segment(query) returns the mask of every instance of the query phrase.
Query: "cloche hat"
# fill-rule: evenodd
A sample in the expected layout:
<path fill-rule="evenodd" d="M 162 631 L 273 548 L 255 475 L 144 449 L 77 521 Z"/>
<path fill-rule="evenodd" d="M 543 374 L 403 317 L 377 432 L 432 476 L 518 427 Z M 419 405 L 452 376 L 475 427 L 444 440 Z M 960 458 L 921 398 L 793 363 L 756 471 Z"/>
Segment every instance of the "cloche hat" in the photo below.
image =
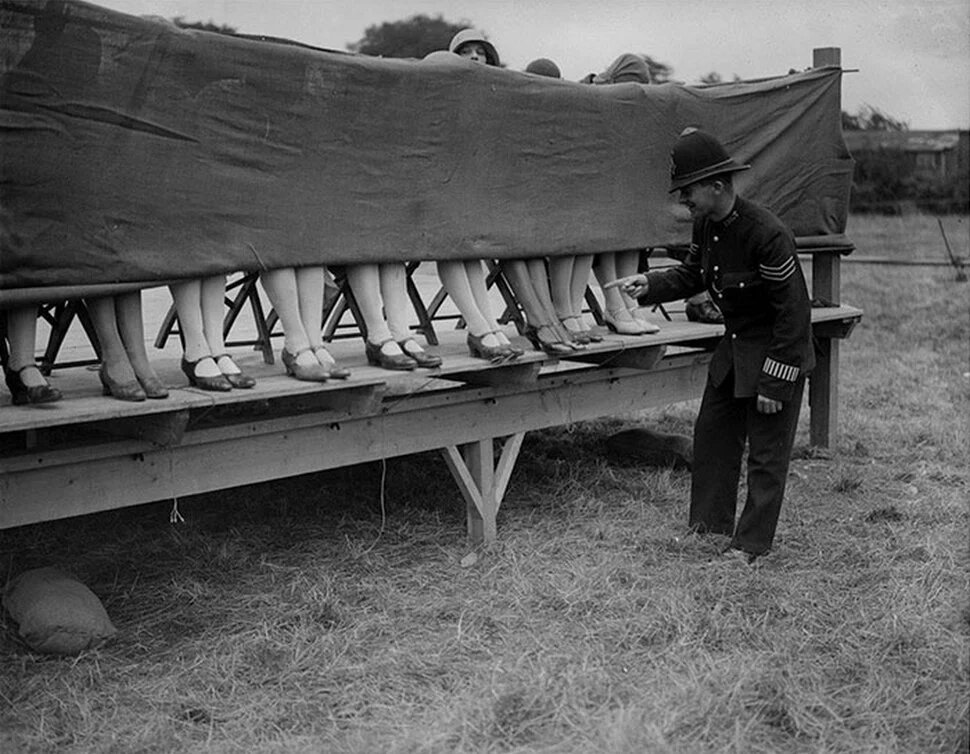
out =
<path fill-rule="evenodd" d="M 729 156 L 726 150 L 714 136 L 694 127 L 688 127 L 680 135 L 672 150 L 670 173 L 671 180 L 670 193 L 677 191 L 687 186 L 717 175 L 750 169 L 750 165 L 739 163 Z"/>
<path fill-rule="evenodd" d="M 459 49 L 466 44 L 473 43 L 479 43 L 486 49 L 486 58 L 488 65 L 496 66 L 500 65 L 499 57 L 496 48 L 487 40 L 482 32 L 478 30 L 470 28 L 466 28 L 454 35 L 449 45 L 449 52 L 457 53 Z"/>

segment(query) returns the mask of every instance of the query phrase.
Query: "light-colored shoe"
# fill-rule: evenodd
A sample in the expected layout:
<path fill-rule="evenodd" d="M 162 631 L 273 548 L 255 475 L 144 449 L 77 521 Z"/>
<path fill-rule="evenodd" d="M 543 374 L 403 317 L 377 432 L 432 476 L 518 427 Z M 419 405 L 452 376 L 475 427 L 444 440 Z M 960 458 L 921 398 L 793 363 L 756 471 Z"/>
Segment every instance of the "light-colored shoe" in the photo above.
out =
<path fill-rule="evenodd" d="M 645 334 L 653 334 L 660 331 L 660 327 L 649 319 L 648 315 L 640 308 L 633 308 L 629 310 L 634 319 L 644 328 Z"/>
<path fill-rule="evenodd" d="M 631 315 L 629 311 L 625 309 L 619 312 L 604 312 L 603 317 L 605 323 L 608 329 L 614 333 L 626 335 L 639 335 L 646 334 L 642 324 Z"/>

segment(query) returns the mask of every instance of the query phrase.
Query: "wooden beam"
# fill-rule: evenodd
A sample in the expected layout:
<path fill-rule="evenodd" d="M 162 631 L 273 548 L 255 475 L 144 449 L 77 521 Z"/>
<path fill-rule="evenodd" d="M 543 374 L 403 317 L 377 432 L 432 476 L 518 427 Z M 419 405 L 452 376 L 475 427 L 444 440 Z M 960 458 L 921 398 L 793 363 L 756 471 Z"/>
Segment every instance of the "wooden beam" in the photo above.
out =
<path fill-rule="evenodd" d="M 123 439 L 74 447 L 27 449 L 15 456 L 4 458 L 0 482 L 0 529 L 177 497 L 424 451 L 483 442 L 482 438 L 509 437 L 532 430 L 636 411 L 695 398 L 701 395 L 710 355 L 693 353 L 669 357 L 651 371 L 601 368 L 542 378 L 528 388 L 448 388 L 383 405 L 369 415 L 344 415 L 337 422 L 333 411 L 309 412 L 292 416 L 248 417 L 238 424 L 208 428 L 188 428 L 180 444 L 161 448 L 144 441 Z M 491 498 L 483 501 L 482 536 L 491 535 L 485 520 L 497 506 L 511 471 L 510 465 L 522 442 L 514 437 L 488 482 Z M 481 462 L 472 457 L 470 474 L 481 492 L 485 471 L 476 479 Z M 486 453 L 480 445 L 474 453 L 480 458 Z"/>
<path fill-rule="evenodd" d="M 162 414 L 152 414 L 134 417 L 97 422 L 91 426 L 117 436 L 147 441 L 158 447 L 168 447 L 181 443 L 190 418 L 190 410 L 185 409 Z"/>
<path fill-rule="evenodd" d="M 666 345 L 660 344 L 651 346 L 635 347 L 620 351 L 606 351 L 600 352 L 593 350 L 588 352 L 580 351 L 562 359 L 566 360 L 622 368 L 649 370 L 653 369 L 661 360 L 666 352 Z"/>

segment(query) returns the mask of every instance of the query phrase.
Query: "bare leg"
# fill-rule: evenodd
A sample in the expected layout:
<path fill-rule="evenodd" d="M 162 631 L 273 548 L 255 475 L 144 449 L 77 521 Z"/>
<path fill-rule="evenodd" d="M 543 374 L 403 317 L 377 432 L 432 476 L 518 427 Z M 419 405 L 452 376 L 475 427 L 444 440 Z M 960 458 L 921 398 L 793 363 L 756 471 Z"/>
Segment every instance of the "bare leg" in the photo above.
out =
<path fill-rule="evenodd" d="M 123 342 L 121 338 L 117 319 L 114 297 L 108 296 L 99 298 L 85 300 L 102 349 L 102 371 L 116 383 L 125 384 L 136 381 L 136 374 L 130 362 Z"/>
<path fill-rule="evenodd" d="M 295 272 L 297 287 L 300 316 L 312 350 L 319 364 L 334 377 L 343 379 L 350 376 L 350 371 L 339 367 L 323 341 L 322 320 L 326 279 L 326 269 L 321 266 L 296 268 Z"/>
<path fill-rule="evenodd" d="M 109 393 L 120 400 L 141 401 L 148 397 L 138 381 L 121 336 L 117 316 L 115 299 L 113 296 L 85 300 L 101 346 L 102 361 L 99 374 L 105 394 Z"/>
<path fill-rule="evenodd" d="M 574 260 L 570 294 L 570 299 L 572 303 L 572 316 L 581 318 L 583 309 L 585 294 L 588 287 L 595 257 L 593 254 L 575 256 Z"/>
<path fill-rule="evenodd" d="M 288 373 L 309 381 L 322 381 L 326 379 L 326 370 L 322 368 L 317 356 L 312 349 L 312 345 L 303 318 L 295 268 L 283 268 L 261 272 L 260 279 L 263 287 L 282 324 L 284 335 L 284 345 L 282 357 Z M 322 305 L 318 316 L 322 315 Z"/>
<path fill-rule="evenodd" d="M 475 296 L 463 261 L 457 260 L 442 260 L 437 263 L 437 270 L 443 286 L 448 294 L 452 299 L 464 319 L 469 332 L 475 336 L 488 336 L 496 327 L 483 314 L 480 310 Z"/>
<path fill-rule="evenodd" d="M 62 397 L 59 391 L 49 386 L 35 362 L 37 305 L 30 305 L 6 311 L 7 337 L 9 348 L 9 357 L 6 366 L 6 378 L 12 394 L 14 404 L 54 402 Z"/>
<path fill-rule="evenodd" d="M 325 271 L 323 267 L 300 267 L 295 270 L 297 286 L 300 315 L 311 346 L 315 348 L 324 346 L 322 334 L 322 321 L 325 279 Z"/>
<path fill-rule="evenodd" d="M 213 354 L 206 337 L 205 319 L 203 313 L 203 281 L 198 279 L 185 281 L 170 285 L 170 289 L 179 319 L 180 331 L 184 342 L 183 355 L 185 362 L 194 365 L 193 369 L 195 376 L 205 378 L 217 377 L 222 373 L 212 358 Z"/>
<path fill-rule="evenodd" d="M 22 370 L 21 375 L 26 386 L 46 384 L 45 380 L 38 370 L 27 368 L 36 365 L 35 355 L 36 349 L 36 320 L 38 311 L 36 305 L 7 310 L 7 336 L 9 347 L 8 369 L 17 372 Z"/>
<path fill-rule="evenodd" d="M 641 334 L 645 331 L 641 323 L 632 316 L 628 304 L 618 287 L 605 288 L 606 284 L 614 281 L 619 278 L 617 267 L 617 253 L 609 252 L 598 255 L 594 265 L 594 269 L 604 297 L 605 318 L 611 329 L 622 334 Z"/>
<path fill-rule="evenodd" d="M 619 277 L 625 277 L 637 274 L 640 266 L 641 250 L 628 250 L 616 253 L 616 269 Z M 622 296 L 630 312 L 641 324 L 645 332 L 650 333 L 658 332 L 660 328 L 647 317 L 641 309 L 638 301 L 621 291 Z"/>
<path fill-rule="evenodd" d="M 373 345 L 381 345 L 394 340 L 384 316 L 381 281 L 380 266 L 376 264 L 369 264 L 351 265 L 346 268 L 346 275 L 364 320 L 367 340 Z"/>
<path fill-rule="evenodd" d="M 398 342 L 414 340 L 409 325 L 410 302 L 407 293 L 407 281 L 405 265 L 400 263 L 383 263 L 379 266 L 380 286 L 381 293 L 384 303 L 385 317 L 392 337 Z M 412 347 L 416 347 L 420 349 L 420 345 L 415 342 Z"/>
<path fill-rule="evenodd" d="M 152 367 L 146 351 L 142 307 L 141 291 L 135 291 L 115 296 L 115 312 L 119 334 L 132 367 L 139 382 L 149 397 L 162 398 L 168 394 Z"/>
<path fill-rule="evenodd" d="M 36 305 L 30 305 L 6 311 L 7 339 L 9 345 L 8 360 L 4 366 L 5 378 L 10 392 L 13 405 L 37 404 L 53 402 L 62 399 L 61 392 L 50 386 L 38 368 L 35 361 L 36 339 L 36 322 L 38 309 Z"/>
<path fill-rule="evenodd" d="M 260 273 L 260 280 L 265 291 L 281 322 L 284 333 L 284 348 L 292 354 L 308 357 L 307 364 L 314 359 L 311 352 L 304 354 L 311 346 L 300 311 L 296 276 L 294 268 L 281 268 Z"/>
<path fill-rule="evenodd" d="M 558 318 L 563 321 L 578 316 L 574 310 L 572 288 L 574 264 L 576 257 L 563 256 L 565 257 L 550 257 L 549 265 L 550 290 L 555 312 Z"/>
<path fill-rule="evenodd" d="M 523 259 L 505 259 L 500 262 L 503 271 L 515 295 L 525 314 L 528 324 L 535 328 L 552 325 L 552 320 L 548 312 L 534 289 L 527 262 Z"/>

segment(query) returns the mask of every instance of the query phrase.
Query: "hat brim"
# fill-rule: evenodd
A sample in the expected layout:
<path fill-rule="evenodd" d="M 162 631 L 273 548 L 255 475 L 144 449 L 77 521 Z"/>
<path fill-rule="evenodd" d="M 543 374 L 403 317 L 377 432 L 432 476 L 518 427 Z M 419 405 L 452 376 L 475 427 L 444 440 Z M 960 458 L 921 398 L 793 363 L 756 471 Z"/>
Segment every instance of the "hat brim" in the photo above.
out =
<path fill-rule="evenodd" d="M 751 165 L 738 163 L 732 159 L 728 160 L 684 176 L 679 177 L 671 180 L 671 185 L 667 193 L 672 193 L 693 184 L 715 176 L 730 173 L 738 172 L 750 169 Z"/>

